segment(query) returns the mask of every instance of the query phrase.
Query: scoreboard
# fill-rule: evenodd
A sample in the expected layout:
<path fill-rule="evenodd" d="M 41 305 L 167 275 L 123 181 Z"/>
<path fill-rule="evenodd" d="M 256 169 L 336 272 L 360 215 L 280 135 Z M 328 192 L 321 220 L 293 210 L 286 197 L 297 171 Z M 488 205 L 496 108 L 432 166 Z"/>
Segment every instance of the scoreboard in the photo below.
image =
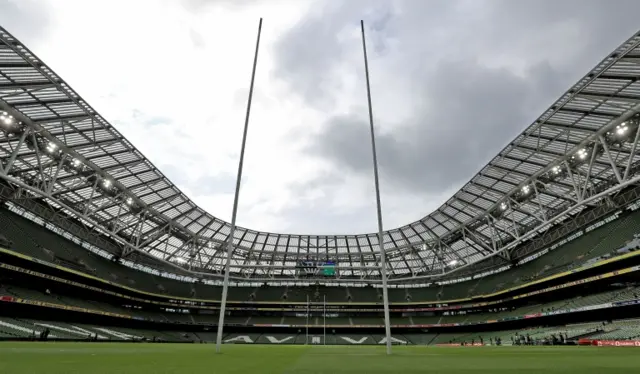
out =
<path fill-rule="evenodd" d="M 322 275 L 327 276 L 335 276 L 336 271 L 335 270 L 336 265 L 335 262 L 330 261 L 326 261 L 321 267 L 322 271 Z"/>
<path fill-rule="evenodd" d="M 334 277 L 336 274 L 336 264 L 334 261 L 314 260 L 305 260 L 297 262 L 296 269 L 299 276 L 315 276 Z"/>

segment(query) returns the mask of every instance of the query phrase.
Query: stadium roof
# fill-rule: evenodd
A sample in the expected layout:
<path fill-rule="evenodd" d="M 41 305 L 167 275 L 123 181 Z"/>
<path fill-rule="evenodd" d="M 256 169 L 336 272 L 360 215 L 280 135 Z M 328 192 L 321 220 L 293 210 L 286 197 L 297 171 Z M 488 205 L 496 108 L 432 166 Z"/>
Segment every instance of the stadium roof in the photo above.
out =
<path fill-rule="evenodd" d="M 508 263 L 513 248 L 586 207 L 595 205 L 617 191 L 638 182 L 636 144 L 640 133 L 636 114 L 640 108 L 640 33 L 621 45 L 572 87 L 444 204 L 423 219 L 385 232 L 383 245 L 387 255 L 390 282 L 445 275 L 491 257 Z M 14 191 L 13 198 L 38 197 L 120 243 L 123 257 L 142 252 L 191 271 L 219 275 L 226 258 L 224 244 L 228 239 L 230 224 L 201 209 L 184 194 L 76 92 L 12 35 L 0 27 L 0 175 Z M 380 278 L 377 237 L 376 233 L 357 235 L 301 235 L 270 233 L 238 227 L 233 240 L 232 278 L 273 280 L 296 277 L 295 265 L 299 260 L 327 258 L 338 262 L 339 278 L 375 281 Z"/>

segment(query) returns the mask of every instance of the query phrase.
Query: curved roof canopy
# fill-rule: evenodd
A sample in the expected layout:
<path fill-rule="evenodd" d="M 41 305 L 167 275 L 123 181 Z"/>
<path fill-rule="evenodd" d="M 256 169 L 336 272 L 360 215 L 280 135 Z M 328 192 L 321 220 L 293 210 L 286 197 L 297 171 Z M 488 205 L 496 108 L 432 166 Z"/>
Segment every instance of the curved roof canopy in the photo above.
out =
<path fill-rule="evenodd" d="M 442 276 L 491 257 L 508 261 L 513 248 L 576 212 L 596 203 L 624 187 L 637 182 L 638 111 L 640 107 L 640 37 L 640 33 L 626 41 L 572 87 L 444 204 L 423 219 L 383 233 L 390 282 L 422 277 Z M 137 251 L 197 272 L 220 274 L 226 259 L 224 244 L 229 238 L 230 224 L 201 209 L 185 195 L 77 93 L 12 35 L 0 27 L 0 176 L 19 194 L 39 197 L 96 230 L 113 238 L 122 248 L 122 257 Z M 239 227 L 234 234 L 231 268 L 234 278 L 268 280 L 297 277 L 296 263 L 301 260 L 330 259 L 337 262 L 338 278 L 376 281 L 380 278 L 377 235 L 296 235 L 262 232 Z"/>

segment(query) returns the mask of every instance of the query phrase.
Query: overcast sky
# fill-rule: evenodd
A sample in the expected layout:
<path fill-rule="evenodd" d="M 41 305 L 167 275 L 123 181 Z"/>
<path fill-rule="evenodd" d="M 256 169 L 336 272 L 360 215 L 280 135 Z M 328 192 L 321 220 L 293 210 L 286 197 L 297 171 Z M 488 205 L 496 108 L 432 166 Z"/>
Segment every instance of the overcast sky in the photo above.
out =
<path fill-rule="evenodd" d="M 61 76 L 195 202 L 222 219 L 230 220 L 238 156 L 258 20 L 265 17 L 238 218 L 239 225 L 260 230 L 296 233 L 359 233 L 376 231 L 375 202 L 359 21 L 363 18 L 367 26 L 373 106 L 377 131 L 385 228 L 396 227 L 422 217 L 438 207 L 583 75 L 637 30 L 640 0 L 495 0 L 416 0 L 412 1 L 342 0 L 309 1 L 299 0 L 104 0 L 0 0 L 0 24 L 21 40 Z"/>

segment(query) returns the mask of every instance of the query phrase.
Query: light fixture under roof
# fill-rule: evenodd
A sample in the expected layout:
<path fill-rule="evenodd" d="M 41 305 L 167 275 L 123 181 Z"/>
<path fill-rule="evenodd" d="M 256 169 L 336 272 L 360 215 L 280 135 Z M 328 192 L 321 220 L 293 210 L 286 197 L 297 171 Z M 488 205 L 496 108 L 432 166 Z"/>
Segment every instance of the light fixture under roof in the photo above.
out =
<path fill-rule="evenodd" d="M 15 122 L 15 118 L 13 116 L 6 112 L 2 111 L 1 113 L 0 111 L 0 123 L 6 125 L 10 125 L 14 123 Z"/>
<path fill-rule="evenodd" d="M 50 153 L 54 153 L 57 149 L 58 148 L 56 144 L 52 142 L 49 142 L 47 145 L 46 150 Z"/>
<path fill-rule="evenodd" d="M 624 122 L 618 125 L 617 125 L 614 131 L 615 135 L 620 136 L 622 136 L 626 134 L 629 128 L 628 123 L 629 122 Z M 610 135 L 613 133 L 611 132 L 607 133 Z"/>
<path fill-rule="evenodd" d="M 577 153 L 578 158 L 584 160 L 588 155 L 588 151 L 584 148 L 581 148 Z"/>

